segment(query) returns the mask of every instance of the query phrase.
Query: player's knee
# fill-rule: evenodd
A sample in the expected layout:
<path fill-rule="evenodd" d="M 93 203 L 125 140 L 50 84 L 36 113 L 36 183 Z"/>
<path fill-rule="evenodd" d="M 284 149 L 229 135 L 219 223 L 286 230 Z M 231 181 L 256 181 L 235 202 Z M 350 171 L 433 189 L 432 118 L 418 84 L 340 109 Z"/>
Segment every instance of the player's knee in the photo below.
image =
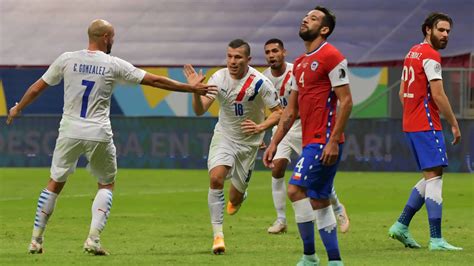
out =
<path fill-rule="evenodd" d="M 330 200 L 328 199 L 311 199 L 310 202 L 314 210 L 321 209 L 325 208 L 330 205 Z"/>
<path fill-rule="evenodd" d="M 293 185 L 290 184 L 287 189 L 287 193 L 288 197 L 292 202 L 305 198 L 306 196 L 305 192 L 300 187 Z"/>
<path fill-rule="evenodd" d="M 279 167 L 274 167 L 274 169 L 272 171 L 272 176 L 277 179 L 282 178 L 283 178 L 285 173 L 285 169 L 277 168 Z"/>
<path fill-rule="evenodd" d="M 272 170 L 272 176 L 275 178 L 283 178 L 285 173 L 286 168 L 288 164 L 288 160 L 286 159 L 276 159 L 278 160 L 274 160 L 273 162 L 275 166 Z"/>
<path fill-rule="evenodd" d="M 213 189 L 223 189 L 224 185 L 224 178 L 216 176 L 210 176 L 210 188 Z"/>

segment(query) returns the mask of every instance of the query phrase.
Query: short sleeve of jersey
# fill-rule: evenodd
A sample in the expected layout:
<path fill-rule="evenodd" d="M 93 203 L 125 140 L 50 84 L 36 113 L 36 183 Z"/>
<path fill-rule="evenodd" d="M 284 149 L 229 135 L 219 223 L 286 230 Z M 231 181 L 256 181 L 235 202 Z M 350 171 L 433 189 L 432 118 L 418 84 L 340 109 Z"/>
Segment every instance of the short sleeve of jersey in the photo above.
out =
<path fill-rule="evenodd" d="M 123 80 L 124 81 L 132 83 L 137 84 L 141 83 L 146 73 L 144 70 L 137 68 L 130 63 L 126 61 L 116 57 L 114 57 L 115 63 L 115 69 L 116 77 Z"/>
<path fill-rule="evenodd" d="M 53 86 L 59 84 L 63 78 L 63 74 L 64 65 L 63 67 L 64 61 L 64 57 L 65 59 L 66 55 L 65 53 L 60 56 L 49 66 L 48 70 L 44 73 L 42 77 L 43 81 L 47 83 L 49 86 Z"/>
<path fill-rule="evenodd" d="M 264 103 L 267 108 L 271 109 L 275 107 L 280 104 L 278 94 L 272 83 L 267 79 L 265 79 L 261 89 L 262 97 Z"/>
<path fill-rule="evenodd" d="M 440 79 L 442 79 L 442 75 L 441 64 L 435 60 L 430 58 L 423 60 L 423 65 L 424 71 L 427 77 L 428 81 Z"/>
<path fill-rule="evenodd" d="M 344 85 L 349 84 L 348 71 L 348 66 L 347 61 L 348 60 L 344 59 L 338 63 L 329 73 L 329 77 L 331 84 L 332 88 Z"/>

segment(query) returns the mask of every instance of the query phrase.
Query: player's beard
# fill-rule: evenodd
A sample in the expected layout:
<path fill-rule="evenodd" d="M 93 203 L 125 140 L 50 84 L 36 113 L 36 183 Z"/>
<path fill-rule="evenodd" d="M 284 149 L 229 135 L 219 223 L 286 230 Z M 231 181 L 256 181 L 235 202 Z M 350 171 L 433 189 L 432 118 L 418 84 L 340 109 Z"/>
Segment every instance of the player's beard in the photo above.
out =
<path fill-rule="evenodd" d="M 448 43 L 448 39 L 446 39 L 443 41 L 435 36 L 433 33 L 430 37 L 430 40 L 434 48 L 437 50 L 446 48 L 446 47 Z"/>
<path fill-rule="evenodd" d="M 299 34 L 300 38 L 304 41 L 306 41 L 310 42 L 314 40 L 319 37 L 319 33 L 322 26 L 321 26 L 314 30 L 312 30 L 302 31 L 300 28 Z"/>
<path fill-rule="evenodd" d="M 113 44 L 109 43 L 107 45 L 107 49 L 106 54 L 110 54 L 111 53 L 112 45 Z"/>

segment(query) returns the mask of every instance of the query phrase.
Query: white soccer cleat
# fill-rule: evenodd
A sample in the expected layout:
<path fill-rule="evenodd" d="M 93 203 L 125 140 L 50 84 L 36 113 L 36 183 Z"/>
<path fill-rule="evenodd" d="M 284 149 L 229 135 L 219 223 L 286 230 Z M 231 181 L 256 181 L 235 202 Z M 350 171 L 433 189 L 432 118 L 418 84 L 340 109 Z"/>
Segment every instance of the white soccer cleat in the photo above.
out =
<path fill-rule="evenodd" d="M 28 249 L 28 253 L 33 254 L 42 254 L 43 252 L 43 250 L 42 243 L 40 243 L 36 240 L 32 240 L 30 244 L 29 245 Z"/>
<path fill-rule="evenodd" d="M 341 210 L 337 213 L 335 213 L 337 221 L 339 225 L 340 230 L 342 233 L 346 233 L 349 229 L 350 223 L 349 218 L 346 212 L 344 205 L 340 204 L 341 206 Z"/>
<path fill-rule="evenodd" d="M 271 234 L 275 234 L 286 233 L 287 231 L 287 227 L 286 223 L 283 222 L 279 220 L 276 220 L 273 224 L 273 225 L 268 228 L 267 232 Z"/>
<path fill-rule="evenodd" d="M 101 256 L 105 256 L 109 255 L 109 253 L 101 247 L 100 240 L 98 238 L 94 240 L 89 237 L 88 237 L 85 242 L 84 245 L 84 252 L 87 253 L 94 255 Z"/>

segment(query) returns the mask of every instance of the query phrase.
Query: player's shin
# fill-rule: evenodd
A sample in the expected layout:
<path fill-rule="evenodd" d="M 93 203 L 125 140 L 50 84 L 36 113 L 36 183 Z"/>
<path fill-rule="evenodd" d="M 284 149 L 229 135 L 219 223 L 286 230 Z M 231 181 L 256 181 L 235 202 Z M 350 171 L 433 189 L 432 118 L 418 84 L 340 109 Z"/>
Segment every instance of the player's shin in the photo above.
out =
<path fill-rule="evenodd" d="M 58 194 L 54 193 L 50 191 L 45 188 L 42 191 L 39 197 L 37 207 L 32 237 L 32 240 L 36 240 L 37 242 L 42 243 L 43 236 L 46 225 L 49 219 L 53 212 L 55 207 Z"/>
<path fill-rule="evenodd" d="M 334 212 L 338 213 L 338 212 L 342 211 L 342 206 L 338 198 L 334 187 L 333 187 L 330 195 L 329 196 L 330 202 L 332 206 Z"/>
<path fill-rule="evenodd" d="M 105 226 L 111 210 L 113 194 L 111 190 L 103 188 L 104 189 L 99 189 L 93 202 L 91 210 L 92 212 L 92 219 L 90 228 L 89 237 L 93 240 L 99 239 L 99 235 L 103 230 Z"/>
<path fill-rule="evenodd" d="M 430 234 L 431 238 L 442 238 L 441 231 L 442 204 L 442 177 L 438 176 L 430 179 L 426 181 L 426 190 L 425 197 L 426 209 L 427 209 L 430 228 Z"/>
<path fill-rule="evenodd" d="M 315 219 L 312 207 L 309 198 L 305 198 L 294 202 L 292 204 L 295 214 L 295 220 L 297 224 L 300 235 L 303 242 L 304 250 L 304 255 L 311 255 L 315 254 L 314 233 L 314 221 Z"/>
<path fill-rule="evenodd" d="M 218 236 L 223 237 L 223 228 L 222 230 L 224 211 L 225 201 L 223 189 L 213 189 L 209 188 L 208 197 L 208 205 L 210 214 L 211 222 L 213 229 L 214 237 Z"/>
<path fill-rule="evenodd" d="M 398 220 L 398 222 L 407 226 L 409 226 L 410 223 L 413 217 L 416 213 L 423 205 L 425 202 L 425 198 L 426 182 L 424 178 L 422 178 L 414 187 L 411 192 L 410 196 Z"/>
<path fill-rule="evenodd" d="M 277 213 L 277 219 L 284 224 L 286 224 L 286 188 L 285 179 L 283 178 L 276 178 L 272 177 L 272 195 L 275 209 Z"/>
<path fill-rule="evenodd" d="M 328 206 L 322 209 L 318 209 L 314 211 L 316 219 L 317 225 L 318 230 L 323 243 L 326 249 L 329 261 L 340 261 L 341 259 L 338 244 L 337 233 L 337 229 L 336 231 L 337 225 L 336 218 L 332 209 L 332 206 Z"/>

